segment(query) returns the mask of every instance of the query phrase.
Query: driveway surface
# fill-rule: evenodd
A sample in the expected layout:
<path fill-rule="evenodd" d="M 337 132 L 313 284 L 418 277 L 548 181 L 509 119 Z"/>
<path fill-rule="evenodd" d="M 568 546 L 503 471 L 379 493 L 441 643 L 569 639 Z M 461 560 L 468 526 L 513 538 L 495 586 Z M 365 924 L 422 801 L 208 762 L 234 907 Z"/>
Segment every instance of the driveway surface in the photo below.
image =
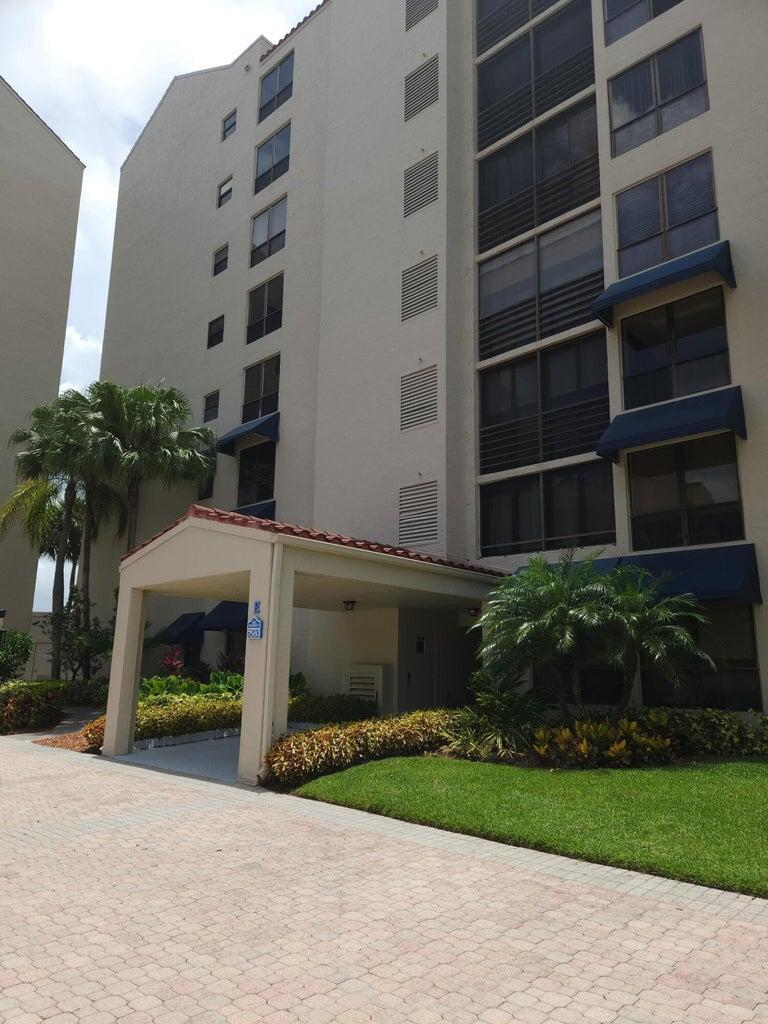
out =
<path fill-rule="evenodd" d="M 0 1021 L 108 1024 L 120 1019 L 130 1024 L 250 1024 L 267 1020 L 271 1024 L 440 1024 L 583 1024 L 634 1024 L 768 1021 L 768 902 L 458 836 L 288 797 L 185 778 L 8 739 L 0 739 Z"/>

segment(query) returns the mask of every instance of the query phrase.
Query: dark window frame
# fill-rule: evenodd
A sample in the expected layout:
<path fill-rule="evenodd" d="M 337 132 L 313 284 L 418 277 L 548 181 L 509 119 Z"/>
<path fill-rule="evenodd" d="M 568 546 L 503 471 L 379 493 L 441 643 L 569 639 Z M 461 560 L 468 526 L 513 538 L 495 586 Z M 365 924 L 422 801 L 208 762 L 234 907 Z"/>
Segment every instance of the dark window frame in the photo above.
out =
<path fill-rule="evenodd" d="M 709 93 L 706 61 L 702 28 L 698 27 L 630 66 L 608 80 L 609 113 L 611 137 L 611 153 L 613 158 L 635 150 L 644 144 L 703 114 L 709 110 Z M 670 49 L 697 36 L 702 68 L 702 77 L 699 82 L 670 99 L 662 102 L 659 74 L 659 58 L 663 57 Z M 613 83 L 628 73 L 636 70 L 644 65 L 650 65 L 654 105 L 646 111 L 617 127 L 615 123 L 615 115 L 612 89 Z M 702 88 L 705 95 L 705 105 L 703 109 L 670 128 L 665 128 L 663 124 L 663 112 L 672 104 L 695 92 Z M 617 153 L 617 134 L 651 116 L 655 118 L 655 134 Z"/>
<path fill-rule="evenodd" d="M 212 276 L 217 276 L 225 271 L 228 266 L 228 256 L 229 244 L 227 242 L 213 253 Z"/>
<path fill-rule="evenodd" d="M 220 208 L 227 204 L 233 198 L 233 191 L 234 175 L 228 175 L 230 176 L 220 183 L 217 189 L 216 206 Z"/>
<path fill-rule="evenodd" d="M 227 116 L 222 119 L 221 134 L 221 141 L 224 141 L 235 133 L 237 129 L 237 108 L 234 108 Z"/>
<path fill-rule="evenodd" d="M 245 508 L 255 504 L 274 500 L 275 492 L 276 458 L 276 442 L 269 441 L 251 445 L 241 450 L 238 456 L 237 479 L 237 508 Z M 271 478 L 268 478 L 268 483 L 272 485 L 267 488 L 268 493 L 260 493 L 257 489 L 258 482 L 247 485 L 243 481 L 243 470 L 250 458 L 258 453 L 265 464 L 271 462 Z M 250 486 L 250 493 L 245 492 L 245 486 Z"/>
<path fill-rule="evenodd" d="M 215 318 L 208 323 L 207 338 L 207 348 L 211 349 L 224 342 L 225 318 L 225 314 Z"/>
<path fill-rule="evenodd" d="M 608 16 L 607 9 L 607 0 L 604 0 L 603 8 L 605 27 L 605 42 L 607 47 L 663 14 L 668 10 L 680 3 L 683 0 L 672 0 L 667 7 L 660 11 L 655 11 L 657 0 L 635 0 L 616 15 Z M 632 24 L 624 30 L 618 27 L 617 22 L 630 11 L 637 11 L 641 16 L 644 11 L 647 17 Z M 613 35 L 614 27 L 618 30 L 618 34 Z"/>
<path fill-rule="evenodd" d="M 289 171 L 290 167 L 291 134 L 291 122 L 289 121 L 278 129 L 256 147 L 255 156 L 254 195 L 258 194 Z M 288 134 L 287 155 L 275 163 L 275 148 L 278 137 L 286 130 Z M 259 174 L 258 169 L 260 152 L 271 145 L 271 161 L 269 169 Z"/>
<path fill-rule="evenodd" d="M 286 239 L 287 223 L 287 195 L 285 195 L 252 217 L 251 224 L 251 236 L 250 265 L 252 268 L 284 248 Z M 255 246 L 253 238 L 256 222 L 266 215 L 268 219 L 267 241 L 259 246 Z M 272 219 L 274 212 L 283 203 L 285 208 L 284 227 L 278 232 L 272 235 Z"/>
<path fill-rule="evenodd" d="M 284 305 L 284 272 L 280 272 L 267 280 L 262 282 L 254 288 L 249 290 L 247 298 L 246 333 L 246 344 L 250 344 L 282 328 L 282 320 Z M 251 296 L 264 289 L 262 308 L 263 315 L 251 320 Z M 270 286 L 277 286 L 278 280 L 280 284 L 280 306 L 269 312 L 270 294 Z"/>
<path fill-rule="evenodd" d="M 203 423 L 211 422 L 218 419 L 220 407 L 220 390 L 217 389 L 203 396 Z M 209 400 L 215 397 L 215 401 L 209 404 Z"/>
<path fill-rule="evenodd" d="M 243 397 L 241 413 L 241 423 L 250 422 L 270 413 L 278 411 L 279 405 L 281 358 L 280 352 L 248 366 L 243 372 Z M 259 371 L 259 385 L 257 397 L 248 399 L 248 374 L 255 370 Z M 267 368 L 276 366 L 276 389 L 269 391 L 264 390 L 267 377 Z M 265 411 L 265 403 L 270 407 Z"/>
<path fill-rule="evenodd" d="M 259 103 L 258 122 L 261 123 L 288 100 L 293 94 L 293 88 L 295 60 L 295 51 L 292 50 L 271 69 L 261 77 L 259 85 Z M 267 100 L 263 100 L 264 82 L 273 75 L 277 75 L 277 83 L 274 95 Z M 281 70 L 290 61 L 290 80 L 282 84 Z"/>

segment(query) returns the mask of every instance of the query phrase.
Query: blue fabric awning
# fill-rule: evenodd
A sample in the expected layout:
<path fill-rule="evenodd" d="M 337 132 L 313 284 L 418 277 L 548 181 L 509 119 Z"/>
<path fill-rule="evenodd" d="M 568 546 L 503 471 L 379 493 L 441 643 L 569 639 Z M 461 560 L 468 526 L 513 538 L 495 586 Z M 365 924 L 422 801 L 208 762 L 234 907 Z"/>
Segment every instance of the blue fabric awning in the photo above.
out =
<path fill-rule="evenodd" d="M 228 601 L 222 601 L 202 619 L 201 629 L 207 631 L 221 631 L 229 629 L 240 629 L 245 630 L 247 624 L 248 610 L 247 603 Z"/>
<path fill-rule="evenodd" d="M 278 433 L 280 413 L 276 412 L 252 421 L 240 425 L 219 438 L 217 444 L 218 451 L 223 454 L 234 456 L 236 452 L 236 441 L 249 436 L 257 437 L 269 441 L 278 441 Z"/>
<path fill-rule="evenodd" d="M 650 554 L 634 554 L 613 558 L 599 559 L 595 564 L 599 570 L 608 571 L 616 565 L 635 565 L 655 575 L 664 577 L 661 591 L 667 595 L 691 593 L 700 601 L 728 600 L 762 603 L 759 575 L 754 544 L 738 545 L 676 550 Z"/>
<path fill-rule="evenodd" d="M 616 460 L 620 451 L 638 446 L 722 430 L 730 430 L 746 440 L 747 435 L 741 387 L 734 386 L 627 412 L 615 417 L 597 443 L 595 450 L 600 457 Z"/>
<path fill-rule="evenodd" d="M 276 502 L 275 499 L 237 508 L 235 511 L 241 515 L 263 519 L 275 520 L 276 510 Z"/>
<path fill-rule="evenodd" d="M 186 613 L 181 615 L 164 629 L 160 635 L 161 641 L 171 645 L 193 643 L 202 641 L 202 634 L 201 623 L 206 613 L 201 612 Z"/>
<path fill-rule="evenodd" d="M 597 318 L 611 328 L 614 322 L 614 307 L 629 300 L 676 283 L 710 272 L 716 273 L 732 288 L 736 288 L 736 282 L 729 241 L 722 241 L 692 253 L 682 256 L 613 283 L 593 301 L 592 310 Z"/>

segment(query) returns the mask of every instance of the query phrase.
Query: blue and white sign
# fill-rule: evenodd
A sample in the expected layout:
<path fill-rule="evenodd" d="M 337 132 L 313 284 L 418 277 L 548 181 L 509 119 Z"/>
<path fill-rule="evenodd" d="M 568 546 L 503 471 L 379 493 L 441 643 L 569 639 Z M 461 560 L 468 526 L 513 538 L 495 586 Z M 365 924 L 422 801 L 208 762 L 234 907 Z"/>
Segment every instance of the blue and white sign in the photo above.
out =
<path fill-rule="evenodd" d="M 247 623 L 247 630 L 246 634 L 248 639 L 262 640 L 264 636 L 264 621 L 260 614 L 261 610 L 261 602 L 257 600 L 254 604 L 254 613 Z"/>

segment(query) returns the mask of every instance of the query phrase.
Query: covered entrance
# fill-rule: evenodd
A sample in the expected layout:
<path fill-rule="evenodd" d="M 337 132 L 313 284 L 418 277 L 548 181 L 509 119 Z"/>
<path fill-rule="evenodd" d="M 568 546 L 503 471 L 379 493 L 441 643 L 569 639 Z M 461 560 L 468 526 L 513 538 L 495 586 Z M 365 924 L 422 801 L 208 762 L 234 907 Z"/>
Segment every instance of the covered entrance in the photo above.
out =
<path fill-rule="evenodd" d="M 380 702 L 384 711 L 432 706 L 450 699 L 451 680 L 469 664 L 465 639 L 469 616 L 479 608 L 493 586 L 496 571 L 400 548 L 192 505 L 187 515 L 125 558 L 122 564 L 104 748 L 106 755 L 123 755 L 131 752 L 142 653 L 146 595 L 157 594 L 215 602 L 238 602 L 247 607 L 248 637 L 246 641 L 242 723 L 237 772 L 240 781 L 258 783 L 265 753 L 275 738 L 286 730 L 294 608 L 335 613 L 332 636 L 320 620 L 320 634 L 309 647 L 328 658 L 358 663 L 371 651 L 389 643 L 391 678 Z M 340 608 L 349 614 L 338 626 Z"/>

